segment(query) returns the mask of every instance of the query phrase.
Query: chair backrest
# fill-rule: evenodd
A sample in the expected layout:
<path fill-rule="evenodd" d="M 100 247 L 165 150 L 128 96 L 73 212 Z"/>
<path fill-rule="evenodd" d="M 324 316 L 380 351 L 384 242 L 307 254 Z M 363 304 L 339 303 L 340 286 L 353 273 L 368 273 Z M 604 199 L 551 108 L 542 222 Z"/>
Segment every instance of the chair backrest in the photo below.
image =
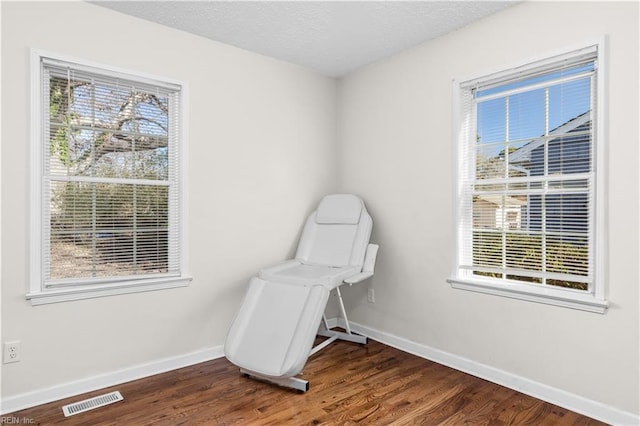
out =
<path fill-rule="evenodd" d="M 328 266 L 332 267 L 355 266 L 362 267 L 373 224 L 372 220 L 360 198 L 351 194 L 332 194 L 324 197 L 317 208 L 307 219 L 296 253 L 296 258 L 305 264 Z"/>

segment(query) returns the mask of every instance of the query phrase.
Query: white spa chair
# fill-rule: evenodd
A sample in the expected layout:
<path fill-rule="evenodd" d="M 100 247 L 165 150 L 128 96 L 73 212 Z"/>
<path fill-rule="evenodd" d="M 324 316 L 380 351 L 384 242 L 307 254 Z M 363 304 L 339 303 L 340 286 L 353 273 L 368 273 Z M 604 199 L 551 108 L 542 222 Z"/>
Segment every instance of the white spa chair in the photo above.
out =
<path fill-rule="evenodd" d="M 378 246 L 369 242 L 372 229 L 372 220 L 360 198 L 350 194 L 335 194 L 324 197 L 317 208 L 307 220 L 294 259 L 264 269 L 250 280 L 248 291 L 227 336 L 224 349 L 227 359 L 240 368 L 242 374 L 304 392 L 309 389 L 309 382 L 296 377 L 302 370 L 309 356 L 338 339 L 367 344 L 367 338 L 351 332 L 339 286 L 361 282 L 373 275 Z M 345 323 L 346 332 L 331 330 L 324 315 L 325 307 L 332 289 L 336 291 L 340 310 Z M 312 349 L 316 335 L 328 338 Z"/>

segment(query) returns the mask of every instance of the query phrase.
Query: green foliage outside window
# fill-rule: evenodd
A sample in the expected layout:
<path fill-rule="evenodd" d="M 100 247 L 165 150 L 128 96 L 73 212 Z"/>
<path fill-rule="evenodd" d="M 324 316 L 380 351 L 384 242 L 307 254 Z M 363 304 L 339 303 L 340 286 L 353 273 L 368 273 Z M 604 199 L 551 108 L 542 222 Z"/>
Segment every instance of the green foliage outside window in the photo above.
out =
<path fill-rule="evenodd" d="M 550 236 L 545 238 L 544 245 L 542 235 L 516 233 L 505 233 L 485 231 L 474 231 L 473 238 L 473 263 L 474 267 L 502 268 L 504 263 L 506 267 L 525 271 L 522 275 L 504 275 L 505 279 L 542 284 L 542 278 L 533 276 L 527 276 L 526 271 L 544 271 L 551 273 L 563 273 L 581 276 L 588 276 L 588 250 L 586 241 L 564 241 Z M 566 280 L 559 280 L 546 278 L 545 284 L 561 287 L 582 290 L 588 290 L 588 283 Z M 476 275 L 498 278 L 503 278 L 503 274 L 498 272 L 488 272 L 474 271 Z M 543 246 L 545 255 L 543 261 Z"/>

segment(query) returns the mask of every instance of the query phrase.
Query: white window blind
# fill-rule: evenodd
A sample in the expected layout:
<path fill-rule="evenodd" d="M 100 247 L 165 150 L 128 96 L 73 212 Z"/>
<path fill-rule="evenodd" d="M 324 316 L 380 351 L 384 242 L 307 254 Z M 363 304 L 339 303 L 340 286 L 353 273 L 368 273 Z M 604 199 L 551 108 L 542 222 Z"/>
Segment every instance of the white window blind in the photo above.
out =
<path fill-rule="evenodd" d="M 41 197 L 42 203 L 42 276 L 43 290 L 97 284 L 117 283 L 134 280 L 148 280 L 181 276 L 180 175 L 180 86 L 122 73 L 64 61 L 42 57 L 40 65 L 42 151 Z"/>
<path fill-rule="evenodd" d="M 472 280 L 505 288 L 516 285 L 522 293 L 528 288 L 543 292 L 545 288 L 561 289 L 574 293 L 595 293 L 595 288 L 596 186 L 597 103 L 599 62 L 597 45 L 459 84 L 460 120 L 458 147 L 458 241 L 455 279 Z"/>

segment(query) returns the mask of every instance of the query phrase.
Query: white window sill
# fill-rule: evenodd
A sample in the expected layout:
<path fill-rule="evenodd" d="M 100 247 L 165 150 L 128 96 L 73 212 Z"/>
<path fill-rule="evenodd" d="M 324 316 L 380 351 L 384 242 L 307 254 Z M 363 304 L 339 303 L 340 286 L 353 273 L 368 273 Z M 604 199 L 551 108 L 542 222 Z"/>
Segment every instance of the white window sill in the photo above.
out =
<path fill-rule="evenodd" d="M 524 284 L 507 284 L 457 278 L 454 277 L 447 280 L 453 288 L 506 297 L 558 306 L 602 314 L 606 312 L 609 303 L 605 300 L 597 299 L 593 294 L 584 292 L 567 289 L 560 289 L 537 287 Z"/>
<path fill-rule="evenodd" d="M 62 288 L 31 292 L 26 295 L 27 300 L 30 300 L 33 306 L 54 303 L 116 295 L 143 292 L 174 288 L 183 287 L 187 287 L 192 279 L 191 277 L 173 277 L 169 278 L 161 278 L 150 280 L 121 282 L 123 283 L 104 285 L 95 285 L 79 287 Z"/>

